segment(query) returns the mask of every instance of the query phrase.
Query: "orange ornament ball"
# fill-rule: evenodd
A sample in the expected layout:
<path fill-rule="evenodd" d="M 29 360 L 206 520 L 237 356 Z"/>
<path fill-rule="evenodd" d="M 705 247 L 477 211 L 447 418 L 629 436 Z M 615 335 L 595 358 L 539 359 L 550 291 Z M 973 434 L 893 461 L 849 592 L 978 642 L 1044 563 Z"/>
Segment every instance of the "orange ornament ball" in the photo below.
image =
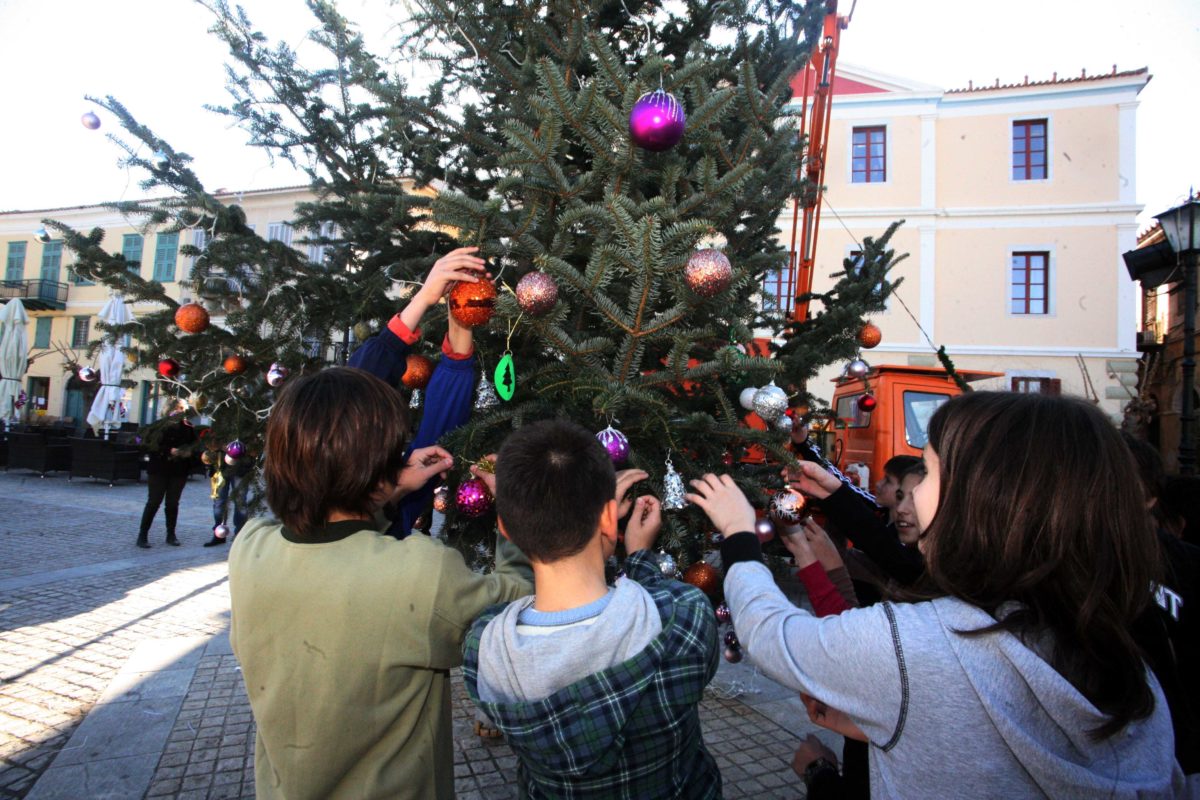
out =
<path fill-rule="evenodd" d="M 410 389 L 425 389 L 431 378 L 434 365 L 433 361 L 425 356 L 417 354 L 411 354 L 407 356 L 406 369 L 401 379 L 404 386 Z"/>
<path fill-rule="evenodd" d="M 698 588 L 711 598 L 716 598 L 721 582 L 720 574 L 716 568 L 706 562 L 700 561 L 689 566 L 683 576 L 683 581 Z"/>
<path fill-rule="evenodd" d="M 864 348 L 871 349 L 878 345 L 882 340 L 882 333 L 879 327 L 872 323 L 868 322 L 863 326 L 858 335 L 858 342 Z"/>
<path fill-rule="evenodd" d="M 238 354 L 231 354 L 224 360 L 223 365 L 224 370 L 227 374 L 234 375 L 239 375 L 246 371 L 249 365 L 247 359 Z"/>
<path fill-rule="evenodd" d="M 197 334 L 206 330 L 210 322 L 209 314 L 199 303 L 188 303 L 179 307 L 175 314 L 175 324 L 182 331 L 189 334 Z"/>
<path fill-rule="evenodd" d="M 494 313 L 497 294 L 496 286 L 490 279 L 482 278 L 476 283 L 463 281 L 457 282 L 450 292 L 447 300 L 450 313 L 459 323 L 467 327 L 475 327 L 486 323 Z"/>

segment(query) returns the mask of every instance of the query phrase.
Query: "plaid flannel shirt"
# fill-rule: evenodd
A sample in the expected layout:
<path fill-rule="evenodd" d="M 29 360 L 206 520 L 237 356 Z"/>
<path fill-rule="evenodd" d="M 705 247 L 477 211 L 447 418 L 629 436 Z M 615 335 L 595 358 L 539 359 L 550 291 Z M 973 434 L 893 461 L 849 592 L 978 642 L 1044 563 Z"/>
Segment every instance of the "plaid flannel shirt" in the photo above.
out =
<path fill-rule="evenodd" d="M 490 607 L 473 625 L 464 644 L 463 678 L 469 695 L 506 737 L 519 758 L 518 779 L 523 798 L 720 798 L 721 774 L 702 740 L 698 711 L 703 689 L 717 672 L 718 656 L 716 621 L 710 601 L 699 589 L 664 577 L 652 552 L 640 550 L 625 561 L 626 576 L 644 586 L 656 603 L 662 622 L 662 631 L 637 657 L 588 676 L 544 699 L 532 702 L 496 703 L 480 701 L 477 689 L 480 639 L 485 627 L 505 606 Z"/>

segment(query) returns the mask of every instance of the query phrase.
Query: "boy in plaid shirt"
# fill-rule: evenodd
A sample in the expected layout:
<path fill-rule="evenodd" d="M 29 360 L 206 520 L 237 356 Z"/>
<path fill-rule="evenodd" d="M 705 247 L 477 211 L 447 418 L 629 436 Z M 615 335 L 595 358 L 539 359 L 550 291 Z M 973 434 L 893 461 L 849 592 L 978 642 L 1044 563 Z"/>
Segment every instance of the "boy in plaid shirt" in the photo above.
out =
<path fill-rule="evenodd" d="M 607 453 L 590 432 L 575 424 L 556 419 L 523 427 L 506 441 L 497 459 L 496 496 L 500 530 L 531 559 L 536 595 L 485 611 L 472 627 L 464 645 L 463 676 L 468 693 L 504 735 L 518 756 L 521 795 L 532 798 L 720 798 L 721 777 L 701 738 L 697 704 L 718 666 L 716 623 L 710 602 L 698 589 L 664 577 L 650 549 L 661 526 L 661 507 L 654 497 L 638 498 L 625 531 L 625 577 L 610 588 L 605 581 L 605 564 L 618 542 L 618 483 Z"/>

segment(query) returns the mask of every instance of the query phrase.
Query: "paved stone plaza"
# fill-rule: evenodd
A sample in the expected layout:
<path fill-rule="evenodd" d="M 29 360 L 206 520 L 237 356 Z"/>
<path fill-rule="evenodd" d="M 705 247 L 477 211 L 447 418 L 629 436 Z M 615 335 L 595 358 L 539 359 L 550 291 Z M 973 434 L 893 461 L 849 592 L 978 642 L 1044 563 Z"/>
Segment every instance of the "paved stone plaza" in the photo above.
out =
<path fill-rule="evenodd" d="M 0 564 L 0 798 L 253 798 L 253 721 L 238 667 L 228 643 L 229 603 L 225 548 L 202 548 L 211 527 L 206 481 L 193 478 L 184 492 L 179 523 L 180 548 L 165 547 L 161 510 L 151 534 L 152 550 L 133 547 L 146 485 L 117 485 L 14 472 L 0 474 L 0 539 L 7 557 Z M 797 739 L 812 730 L 797 699 L 747 666 L 723 664 L 700 709 L 705 739 L 722 769 L 726 797 L 802 798 L 803 788 L 788 766 Z M 458 681 L 454 693 L 455 773 L 459 798 L 514 798 L 515 758 L 503 741 L 482 741 L 471 732 L 472 708 Z M 835 737 L 822 735 L 838 751 Z"/>

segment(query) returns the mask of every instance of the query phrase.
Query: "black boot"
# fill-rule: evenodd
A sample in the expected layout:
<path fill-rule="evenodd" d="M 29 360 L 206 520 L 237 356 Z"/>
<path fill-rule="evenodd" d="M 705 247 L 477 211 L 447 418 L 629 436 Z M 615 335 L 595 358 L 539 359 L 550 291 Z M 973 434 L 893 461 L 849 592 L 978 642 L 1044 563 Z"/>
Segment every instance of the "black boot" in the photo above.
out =
<path fill-rule="evenodd" d="M 151 546 L 149 542 L 146 534 L 139 534 L 136 544 L 137 547 L 145 549 L 149 549 Z"/>
<path fill-rule="evenodd" d="M 218 538 L 215 536 L 209 541 L 204 543 L 202 547 L 211 547 L 218 546 L 226 544 L 226 539 Z"/>
<path fill-rule="evenodd" d="M 174 533 L 168 533 L 166 540 L 166 544 L 172 546 L 180 546 L 181 542 L 177 539 Z"/>

